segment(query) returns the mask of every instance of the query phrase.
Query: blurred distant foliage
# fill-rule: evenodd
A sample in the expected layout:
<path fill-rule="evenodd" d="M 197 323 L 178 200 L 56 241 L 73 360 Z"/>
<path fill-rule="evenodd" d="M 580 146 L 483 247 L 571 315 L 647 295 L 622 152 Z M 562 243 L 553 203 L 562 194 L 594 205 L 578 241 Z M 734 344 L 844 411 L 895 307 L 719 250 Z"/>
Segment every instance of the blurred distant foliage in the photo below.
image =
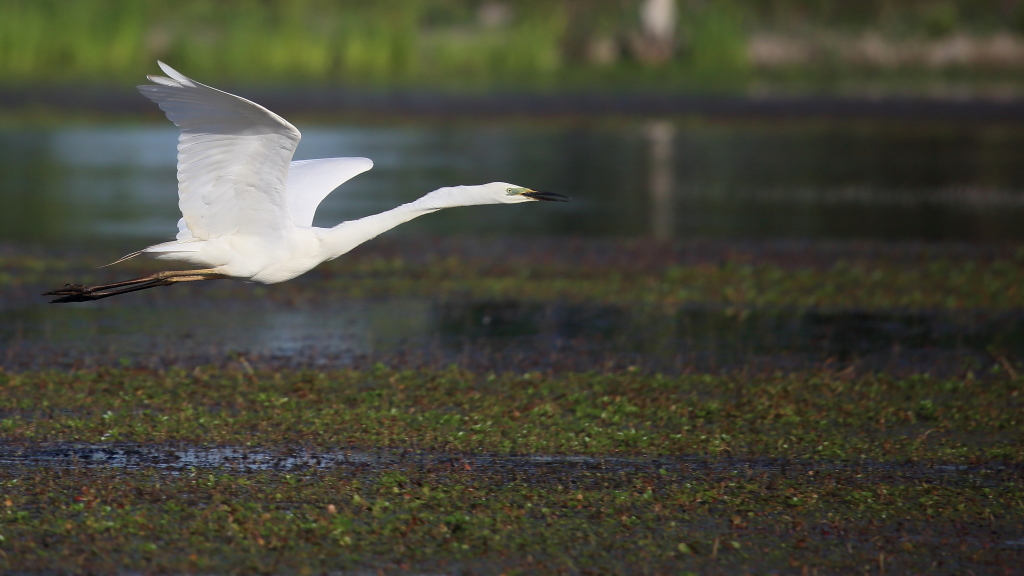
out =
<path fill-rule="evenodd" d="M 0 84 L 80 81 L 134 82 L 155 71 L 154 59 L 162 59 L 200 79 L 259 82 L 292 81 L 370 85 L 434 85 L 466 87 L 567 85 L 589 87 L 696 85 L 727 86 L 749 81 L 758 69 L 798 69 L 805 75 L 837 67 L 930 65 L 934 68 L 973 68 L 976 61 L 1015 71 L 1024 70 L 1024 0 L 863 0 L 851 3 L 828 0 L 676 0 L 674 35 L 660 46 L 648 42 L 639 16 L 641 0 L 330 0 L 0 0 Z M 998 37 L 996 43 L 965 44 L 965 38 Z M 956 36 L 957 42 L 942 44 L 941 39 Z M 855 40 L 867 34 L 870 42 Z"/>

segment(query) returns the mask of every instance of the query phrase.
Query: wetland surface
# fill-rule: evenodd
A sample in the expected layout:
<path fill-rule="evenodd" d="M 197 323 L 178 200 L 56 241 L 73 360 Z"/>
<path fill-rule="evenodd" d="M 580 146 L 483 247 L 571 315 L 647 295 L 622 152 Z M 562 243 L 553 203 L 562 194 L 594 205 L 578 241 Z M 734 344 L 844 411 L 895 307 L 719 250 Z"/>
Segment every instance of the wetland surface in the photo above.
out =
<path fill-rule="evenodd" d="M 318 573 L 565 573 L 826 574 L 831 573 L 1012 574 L 1024 558 L 1024 389 L 1024 165 L 1020 130 L 998 127 L 661 122 L 646 123 L 305 126 L 300 156 L 365 155 L 378 164 L 330 197 L 316 217 L 321 225 L 386 209 L 441 185 L 501 180 L 573 194 L 574 203 L 454 210 L 420 219 L 292 282 L 274 286 L 214 282 L 157 289 L 84 305 L 51 306 L 39 293 L 67 282 L 111 282 L 161 269 L 143 260 L 95 268 L 174 232 L 173 130 L 125 124 L 0 129 L 0 540 L 0 567 L 21 572 Z"/>

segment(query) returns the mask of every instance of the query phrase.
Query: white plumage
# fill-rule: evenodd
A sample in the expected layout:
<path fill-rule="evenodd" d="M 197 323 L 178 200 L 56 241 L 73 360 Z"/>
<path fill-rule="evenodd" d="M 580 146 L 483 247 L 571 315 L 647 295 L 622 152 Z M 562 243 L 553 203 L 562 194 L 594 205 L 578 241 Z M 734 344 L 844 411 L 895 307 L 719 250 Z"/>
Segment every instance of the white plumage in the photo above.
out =
<path fill-rule="evenodd" d="M 45 294 L 60 296 L 52 302 L 87 301 L 178 282 L 224 278 L 232 278 L 269 284 L 289 280 L 412 218 L 447 207 L 489 204 L 510 204 L 536 200 L 567 201 L 564 195 L 535 191 L 504 182 L 443 188 L 393 210 L 326 228 L 311 227 L 319 203 L 340 184 L 372 168 L 372 161 L 363 157 L 291 161 L 301 136 L 298 130 L 283 118 L 256 103 L 191 80 L 164 63 L 157 62 L 167 76 L 149 76 L 153 84 L 138 87 L 142 94 L 155 102 L 180 129 L 177 162 L 179 208 L 182 213 L 176 240 L 144 248 L 117 262 L 142 254 L 201 267 L 197 270 L 159 272 L 149 276 L 101 286 L 69 285 Z"/>
<path fill-rule="evenodd" d="M 286 186 L 289 209 L 293 223 L 298 226 L 312 226 L 313 217 L 318 206 L 334 189 L 356 176 L 371 169 L 374 163 L 366 158 L 352 157 L 308 160 L 291 162 L 288 173 Z"/>

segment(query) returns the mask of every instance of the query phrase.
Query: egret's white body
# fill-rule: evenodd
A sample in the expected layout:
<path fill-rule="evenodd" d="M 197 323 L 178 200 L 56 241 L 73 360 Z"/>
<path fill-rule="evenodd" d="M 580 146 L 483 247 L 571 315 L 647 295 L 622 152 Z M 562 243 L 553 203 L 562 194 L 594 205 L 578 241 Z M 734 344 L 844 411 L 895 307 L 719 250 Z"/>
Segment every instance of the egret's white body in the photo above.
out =
<path fill-rule="evenodd" d="M 180 129 L 177 160 L 179 207 L 182 213 L 175 240 L 148 247 L 118 261 L 146 253 L 159 259 L 196 265 L 200 270 L 164 272 L 124 282 L 92 287 L 69 285 L 47 294 L 62 296 L 54 302 L 86 301 L 177 282 L 229 278 L 269 284 L 290 280 L 386 231 L 419 216 L 449 207 L 491 204 L 509 204 L 541 200 L 565 201 L 567 197 L 500 182 L 482 185 L 441 188 L 417 200 L 388 211 L 328 228 L 312 227 L 313 216 L 320 202 L 339 185 L 372 167 L 372 161 L 363 157 L 290 161 L 301 138 L 299 131 L 282 117 L 253 102 L 191 80 L 162 62 L 157 62 L 168 77 L 149 76 L 154 85 L 139 86 L 139 90 L 158 105 Z"/>
<path fill-rule="evenodd" d="M 180 232 L 176 240 L 144 248 L 138 253 L 151 254 L 157 259 L 181 262 L 215 271 L 226 276 L 267 284 L 277 283 L 292 279 L 312 269 L 322 262 L 334 259 L 382 233 L 416 217 L 448 207 L 532 201 L 520 194 L 511 197 L 507 191 L 521 189 L 508 183 L 494 183 L 486 185 L 442 188 L 419 199 L 386 212 L 342 223 L 332 228 L 313 227 L 310 222 L 286 221 L 279 229 L 257 230 L 244 230 L 203 239 L 194 237 L 184 218 L 179 221 Z M 309 161 L 319 163 L 310 172 L 318 171 L 336 186 L 349 178 L 331 171 L 332 160 L 344 165 L 349 161 L 362 160 L 369 166 L 371 161 L 361 158 L 339 158 Z M 287 192 L 292 190 L 290 177 Z"/>

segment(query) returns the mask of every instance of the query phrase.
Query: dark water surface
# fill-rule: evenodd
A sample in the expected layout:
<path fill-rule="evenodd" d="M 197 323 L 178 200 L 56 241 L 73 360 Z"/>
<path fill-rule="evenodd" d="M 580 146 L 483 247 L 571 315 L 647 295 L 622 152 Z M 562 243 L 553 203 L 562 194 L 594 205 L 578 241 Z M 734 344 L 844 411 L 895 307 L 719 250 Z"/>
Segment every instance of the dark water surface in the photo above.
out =
<path fill-rule="evenodd" d="M 415 298 L 321 300 L 295 303 L 269 302 L 256 297 L 228 301 L 175 287 L 151 297 L 135 295 L 88 305 L 54 306 L 40 300 L 0 309 L 0 367 L 24 369 L 125 363 L 152 366 L 236 362 L 259 367 L 335 368 L 383 361 L 411 365 L 460 365 L 479 370 L 590 370 L 634 368 L 674 373 L 688 370 L 799 369 L 829 364 L 873 370 L 943 374 L 990 368 L 993 355 L 1016 358 L 1024 347 L 1024 315 L 1018 311 L 874 311 L 770 309 L 737 311 L 718 305 L 689 305 L 672 308 L 622 305 Z"/>
<path fill-rule="evenodd" d="M 562 235 L 751 238 L 824 238 L 985 240 L 1024 239 L 1024 131 L 1018 127 L 863 123 L 624 121 L 612 123 L 540 123 L 508 121 L 479 123 L 429 122 L 354 126 L 296 122 L 304 135 L 296 158 L 367 156 L 375 161 L 375 170 L 356 178 L 329 197 L 316 216 L 320 226 L 389 209 L 441 186 L 506 181 L 533 188 L 568 193 L 576 200 L 567 206 L 499 206 L 445 211 L 402 226 L 396 234 Z M 172 237 L 176 231 L 175 129 L 168 125 L 119 124 L 0 128 L 0 240 L 57 242 L 123 239 L 127 248 Z"/>
<path fill-rule="evenodd" d="M 920 462 L 893 463 L 868 461 L 841 462 L 772 458 L 730 458 L 725 460 L 698 456 L 652 457 L 595 456 L 546 454 L 516 456 L 512 455 L 451 454 L 380 449 L 376 450 L 347 449 L 330 451 L 290 450 L 277 452 L 253 447 L 154 445 L 112 442 L 99 444 L 62 442 L 30 446 L 0 442 L 0 464 L 10 467 L 24 467 L 141 469 L 152 468 L 172 473 L 193 472 L 197 469 L 244 471 L 302 471 L 337 468 L 364 469 L 389 469 L 401 466 L 451 466 L 485 473 L 506 470 L 527 470 L 547 478 L 588 471 L 608 473 L 632 473 L 655 472 L 700 478 L 713 473 L 760 473 L 813 475 L 817 473 L 842 471 L 862 475 L 881 475 L 904 482 L 926 480 L 934 486 L 955 486 L 969 483 L 986 487 L 996 487 L 1016 480 L 1022 471 L 1018 465 L 977 466 L 949 465 Z"/>
<path fill-rule="evenodd" d="M 1014 242 L 1024 239 L 1024 133 L 1019 127 L 866 123 L 662 121 L 547 123 L 504 120 L 472 123 L 428 121 L 369 125 L 337 125 L 296 122 L 304 135 L 297 157 L 367 156 L 376 167 L 342 187 L 322 204 L 315 223 L 323 226 L 385 210 L 441 186 L 502 180 L 574 196 L 572 204 L 478 207 L 449 210 L 413 221 L 388 234 L 394 237 L 465 236 L 688 239 L 827 242 L 855 239 L 890 241 Z M 1014 356 L 1024 349 L 1024 318 L 1017 312 L 753 310 L 742 314 L 710 305 L 669 310 L 547 302 L 441 301 L 419 298 L 301 302 L 283 306 L 258 296 L 208 301 L 202 290 L 174 289 L 172 295 L 134 295 L 84 306 L 49 306 L 42 297 L 5 294 L 0 302 L 0 366 L 21 367 L 107 362 L 213 361 L 237 353 L 279 364 L 346 365 L 360 359 L 410 355 L 425 361 L 475 363 L 482 367 L 595 369 L 636 365 L 665 370 L 735 367 L 759 362 L 784 367 L 835 361 L 881 369 L 958 370 L 1001 351 Z M 0 128 L 0 242 L 9 247 L 102 246 L 106 260 L 173 236 L 176 230 L 175 129 L 169 125 L 113 124 Z"/>

